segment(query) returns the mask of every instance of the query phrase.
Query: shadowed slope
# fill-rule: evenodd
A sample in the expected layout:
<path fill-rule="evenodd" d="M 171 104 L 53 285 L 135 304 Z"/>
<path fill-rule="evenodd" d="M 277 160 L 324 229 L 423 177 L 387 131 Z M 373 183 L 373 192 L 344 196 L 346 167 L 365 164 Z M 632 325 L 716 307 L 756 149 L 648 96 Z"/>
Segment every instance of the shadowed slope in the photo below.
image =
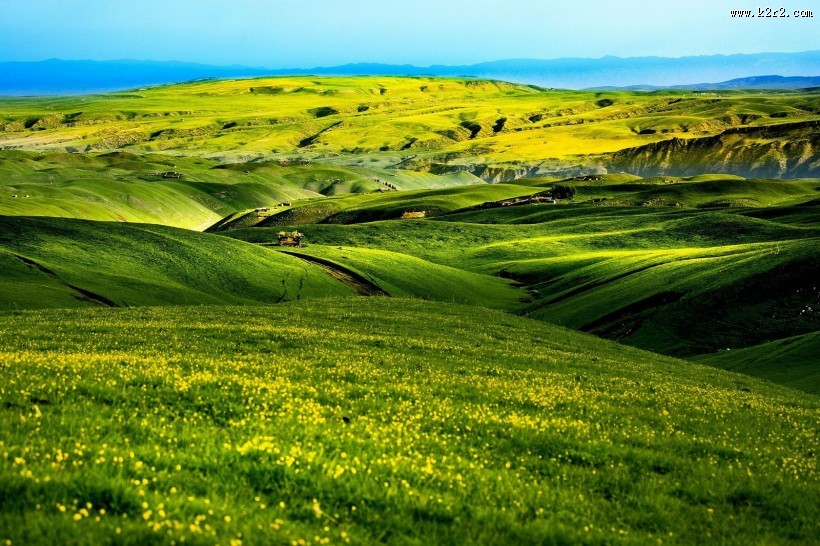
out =
<path fill-rule="evenodd" d="M 213 303 L 269 303 L 307 297 L 353 294 L 350 290 L 319 269 L 300 260 L 258 246 L 241 243 L 225 238 L 159 226 L 123 224 L 61 219 L 0 217 L 0 304 L 3 308 L 66 307 L 89 305 L 122 306 Z"/>

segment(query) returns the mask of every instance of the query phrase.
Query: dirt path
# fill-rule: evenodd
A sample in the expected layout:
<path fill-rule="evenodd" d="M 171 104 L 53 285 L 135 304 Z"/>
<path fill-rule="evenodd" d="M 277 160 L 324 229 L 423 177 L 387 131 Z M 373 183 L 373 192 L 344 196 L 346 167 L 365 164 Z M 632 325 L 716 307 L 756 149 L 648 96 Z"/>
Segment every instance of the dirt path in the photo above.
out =
<path fill-rule="evenodd" d="M 332 262 L 323 259 L 294 252 L 284 251 L 279 251 L 281 252 L 318 266 L 333 277 L 363 296 L 390 296 L 373 282 L 354 272 L 345 269 Z"/>

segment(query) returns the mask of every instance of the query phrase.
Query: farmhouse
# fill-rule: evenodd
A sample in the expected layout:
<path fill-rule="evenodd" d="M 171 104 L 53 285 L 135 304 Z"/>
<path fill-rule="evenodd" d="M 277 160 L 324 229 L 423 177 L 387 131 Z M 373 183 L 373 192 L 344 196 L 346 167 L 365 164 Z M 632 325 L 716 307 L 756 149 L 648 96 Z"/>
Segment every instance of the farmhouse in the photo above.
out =
<path fill-rule="evenodd" d="M 296 247 L 303 247 L 302 240 L 304 236 L 303 234 L 296 231 L 291 232 L 279 232 L 277 246 Z"/>
<path fill-rule="evenodd" d="M 170 172 L 166 172 L 162 173 L 162 177 L 166 179 L 180 179 L 182 176 L 182 174 L 177 172 L 172 171 Z"/>

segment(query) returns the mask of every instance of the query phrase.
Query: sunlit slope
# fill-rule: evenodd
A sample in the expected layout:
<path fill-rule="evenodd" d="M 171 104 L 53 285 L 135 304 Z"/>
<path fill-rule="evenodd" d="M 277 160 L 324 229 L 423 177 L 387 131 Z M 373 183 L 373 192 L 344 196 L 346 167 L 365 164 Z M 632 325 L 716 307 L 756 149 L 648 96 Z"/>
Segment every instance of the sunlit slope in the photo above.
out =
<path fill-rule="evenodd" d="M 692 175 L 703 172 L 717 172 L 743 174 L 765 177 L 780 176 L 816 176 L 820 169 L 820 121 L 815 119 L 810 121 L 790 122 L 779 125 L 757 126 L 749 125 L 725 130 L 719 134 L 688 139 L 675 138 L 619 151 L 606 158 L 610 170 L 626 170 L 643 175 L 663 174 Z"/>
<path fill-rule="evenodd" d="M 310 245 L 305 248 L 287 250 L 295 255 L 319 259 L 334 268 L 355 273 L 370 281 L 389 296 L 418 298 L 437 301 L 468 304 L 484 307 L 504 309 L 512 311 L 522 308 L 522 299 L 527 296 L 525 291 L 511 287 L 511 281 L 493 276 L 474 273 L 451 267 L 439 265 L 407 254 L 367 248 Z"/>
<path fill-rule="evenodd" d="M 682 168 L 764 176 L 807 176 L 817 172 L 817 122 L 820 117 L 820 94 L 813 92 L 722 92 L 718 95 L 683 91 L 635 92 L 599 92 L 548 90 L 509 83 L 473 80 L 383 77 L 284 77 L 182 84 L 85 97 L 47 98 L 13 98 L 0 100 L 0 147 L 78 151 L 125 149 L 133 151 L 207 155 L 224 158 L 285 156 L 361 165 L 387 165 L 441 171 L 466 168 L 486 179 L 504 180 L 534 172 L 567 172 L 605 167 L 612 171 L 669 172 Z"/>
<path fill-rule="evenodd" d="M 635 180 L 628 183 L 612 183 L 593 180 L 571 180 L 567 182 L 577 188 L 576 202 L 592 202 L 604 206 L 634 205 L 647 206 L 676 206 L 710 208 L 741 207 L 767 207 L 777 205 L 798 205 L 820 197 L 820 178 L 800 179 L 745 179 L 737 176 L 715 175 L 698 175 L 689 177 L 657 177 Z"/>
<path fill-rule="evenodd" d="M 412 255 L 429 261 L 474 272 L 514 279 L 532 291 L 526 315 L 580 329 L 648 349 L 683 356 L 710 352 L 728 347 L 738 348 L 819 329 L 817 306 L 819 294 L 815 280 L 820 272 L 817 251 L 820 232 L 812 225 L 787 224 L 738 214 L 746 209 L 705 210 L 670 207 L 601 207 L 530 205 L 439 217 L 453 221 L 394 221 L 342 226 L 316 224 L 299 227 L 312 243 L 333 246 L 375 248 Z M 256 228 L 226 233 L 251 242 L 264 243 L 273 240 L 276 230 Z M 466 223 L 458 220 L 513 221 L 516 213 L 525 224 Z"/>
<path fill-rule="evenodd" d="M 651 207 L 660 214 L 687 216 L 692 212 L 678 211 L 671 207 L 728 210 L 733 214 L 738 212 L 737 207 L 755 208 L 770 207 L 804 207 L 809 215 L 815 201 L 820 198 L 820 179 L 747 179 L 722 175 L 701 175 L 690 177 L 667 177 L 642 179 L 631 175 L 597 175 L 565 180 L 524 179 L 502 184 L 474 184 L 461 187 L 437 188 L 406 192 L 392 191 L 331 196 L 332 198 L 294 201 L 287 209 L 275 209 L 263 214 L 253 210 L 233 214 L 210 227 L 210 232 L 251 227 L 287 226 L 326 223 L 349 224 L 391 219 L 401 219 L 407 215 L 466 223 L 487 224 L 532 224 L 562 220 L 566 226 L 589 215 L 599 218 L 607 215 L 618 223 L 620 215 L 637 219 L 648 211 L 629 207 Z M 543 204 L 532 206 L 501 206 L 503 201 L 526 197 L 546 191 L 556 184 L 570 184 L 578 190 L 573 203 L 597 207 L 556 207 Z M 748 216 L 761 215 L 765 217 L 779 214 L 776 210 L 756 212 L 749 210 L 742 213 Z M 800 209 L 788 208 L 788 214 L 796 214 Z"/>
<path fill-rule="evenodd" d="M 202 229 L 235 212 L 261 207 L 272 207 L 292 200 L 349 193 L 372 192 L 379 190 L 430 188 L 483 182 L 467 173 L 437 176 L 431 174 L 315 164 L 260 162 L 221 164 L 213 160 L 152 154 L 142 155 L 120 152 L 101 154 L 36 153 L 17 151 L 0 151 L 0 214 L 12 215 L 73 217 L 98 220 L 156 223 L 191 229 Z"/>
<path fill-rule="evenodd" d="M 817 532 L 816 398 L 743 376 L 643 352 L 531 320 L 473 307 L 383 298 L 297 301 L 275 306 L 118 309 L 4 313 L 0 325 L 0 364 L 4 379 L 0 392 L 0 434 L 7 457 L 0 458 L 0 483 L 7 494 L 0 506 L 0 527 L 14 544 L 135 542 L 222 543 L 238 540 L 266 543 L 351 539 L 351 543 L 498 544 L 541 543 L 572 544 L 694 544 L 707 536 L 722 544 L 810 544 Z"/>
<path fill-rule="evenodd" d="M 225 238 L 165 227 L 62 219 L 19 217 L 0 217 L 0 306 L 5 309 L 50 307 L 159 305 L 225 303 L 244 304 L 267 303 L 310 297 L 353 295 L 352 291 L 319 269 L 300 260 L 255 245 L 243 244 Z"/>
<path fill-rule="evenodd" d="M 418 218 L 436 217 L 451 212 L 478 206 L 483 204 L 533 194 L 540 190 L 514 184 L 482 184 L 459 187 L 398 192 L 391 191 L 357 195 L 336 196 L 326 199 L 317 199 L 295 202 L 285 210 L 273 210 L 268 214 L 260 215 L 255 211 L 247 211 L 243 214 L 230 217 L 212 226 L 209 231 L 219 231 L 256 226 L 263 227 L 326 223 L 347 224 L 406 218 L 410 216 Z"/>
<path fill-rule="evenodd" d="M 820 367 L 817 360 L 820 355 L 820 332 L 814 332 L 805 335 L 792 337 L 737 350 L 725 350 L 714 354 L 696 358 L 696 361 L 716 367 L 765 379 L 816 394 L 820 394 Z"/>

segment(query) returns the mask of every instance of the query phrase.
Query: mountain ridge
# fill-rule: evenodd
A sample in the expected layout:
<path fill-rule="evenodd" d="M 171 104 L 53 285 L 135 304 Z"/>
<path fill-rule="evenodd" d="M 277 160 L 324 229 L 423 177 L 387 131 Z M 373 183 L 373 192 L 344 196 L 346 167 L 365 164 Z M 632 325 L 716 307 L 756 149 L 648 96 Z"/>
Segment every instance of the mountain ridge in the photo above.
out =
<path fill-rule="evenodd" d="M 820 50 L 802 52 L 691 56 L 673 58 L 660 56 L 539 59 L 508 59 L 465 65 L 446 65 L 438 64 L 427 66 L 360 62 L 328 67 L 298 68 L 274 68 L 239 66 L 222 66 L 176 61 L 148 61 L 128 59 L 100 61 L 51 59 L 33 62 L 9 61 L 0 63 L 0 95 L 15 95 L 84 94 L 204 79 L 286 75 L 458 76 L 505 80 L 534 85 L 570 89 L 637 86 L 644 88 L 701 86 L 690 82 L 708 80 L 725 83 L 738 79 L 763 77 L 778 74 L 782 77 L 810 77 L 820 73 Z"/>

